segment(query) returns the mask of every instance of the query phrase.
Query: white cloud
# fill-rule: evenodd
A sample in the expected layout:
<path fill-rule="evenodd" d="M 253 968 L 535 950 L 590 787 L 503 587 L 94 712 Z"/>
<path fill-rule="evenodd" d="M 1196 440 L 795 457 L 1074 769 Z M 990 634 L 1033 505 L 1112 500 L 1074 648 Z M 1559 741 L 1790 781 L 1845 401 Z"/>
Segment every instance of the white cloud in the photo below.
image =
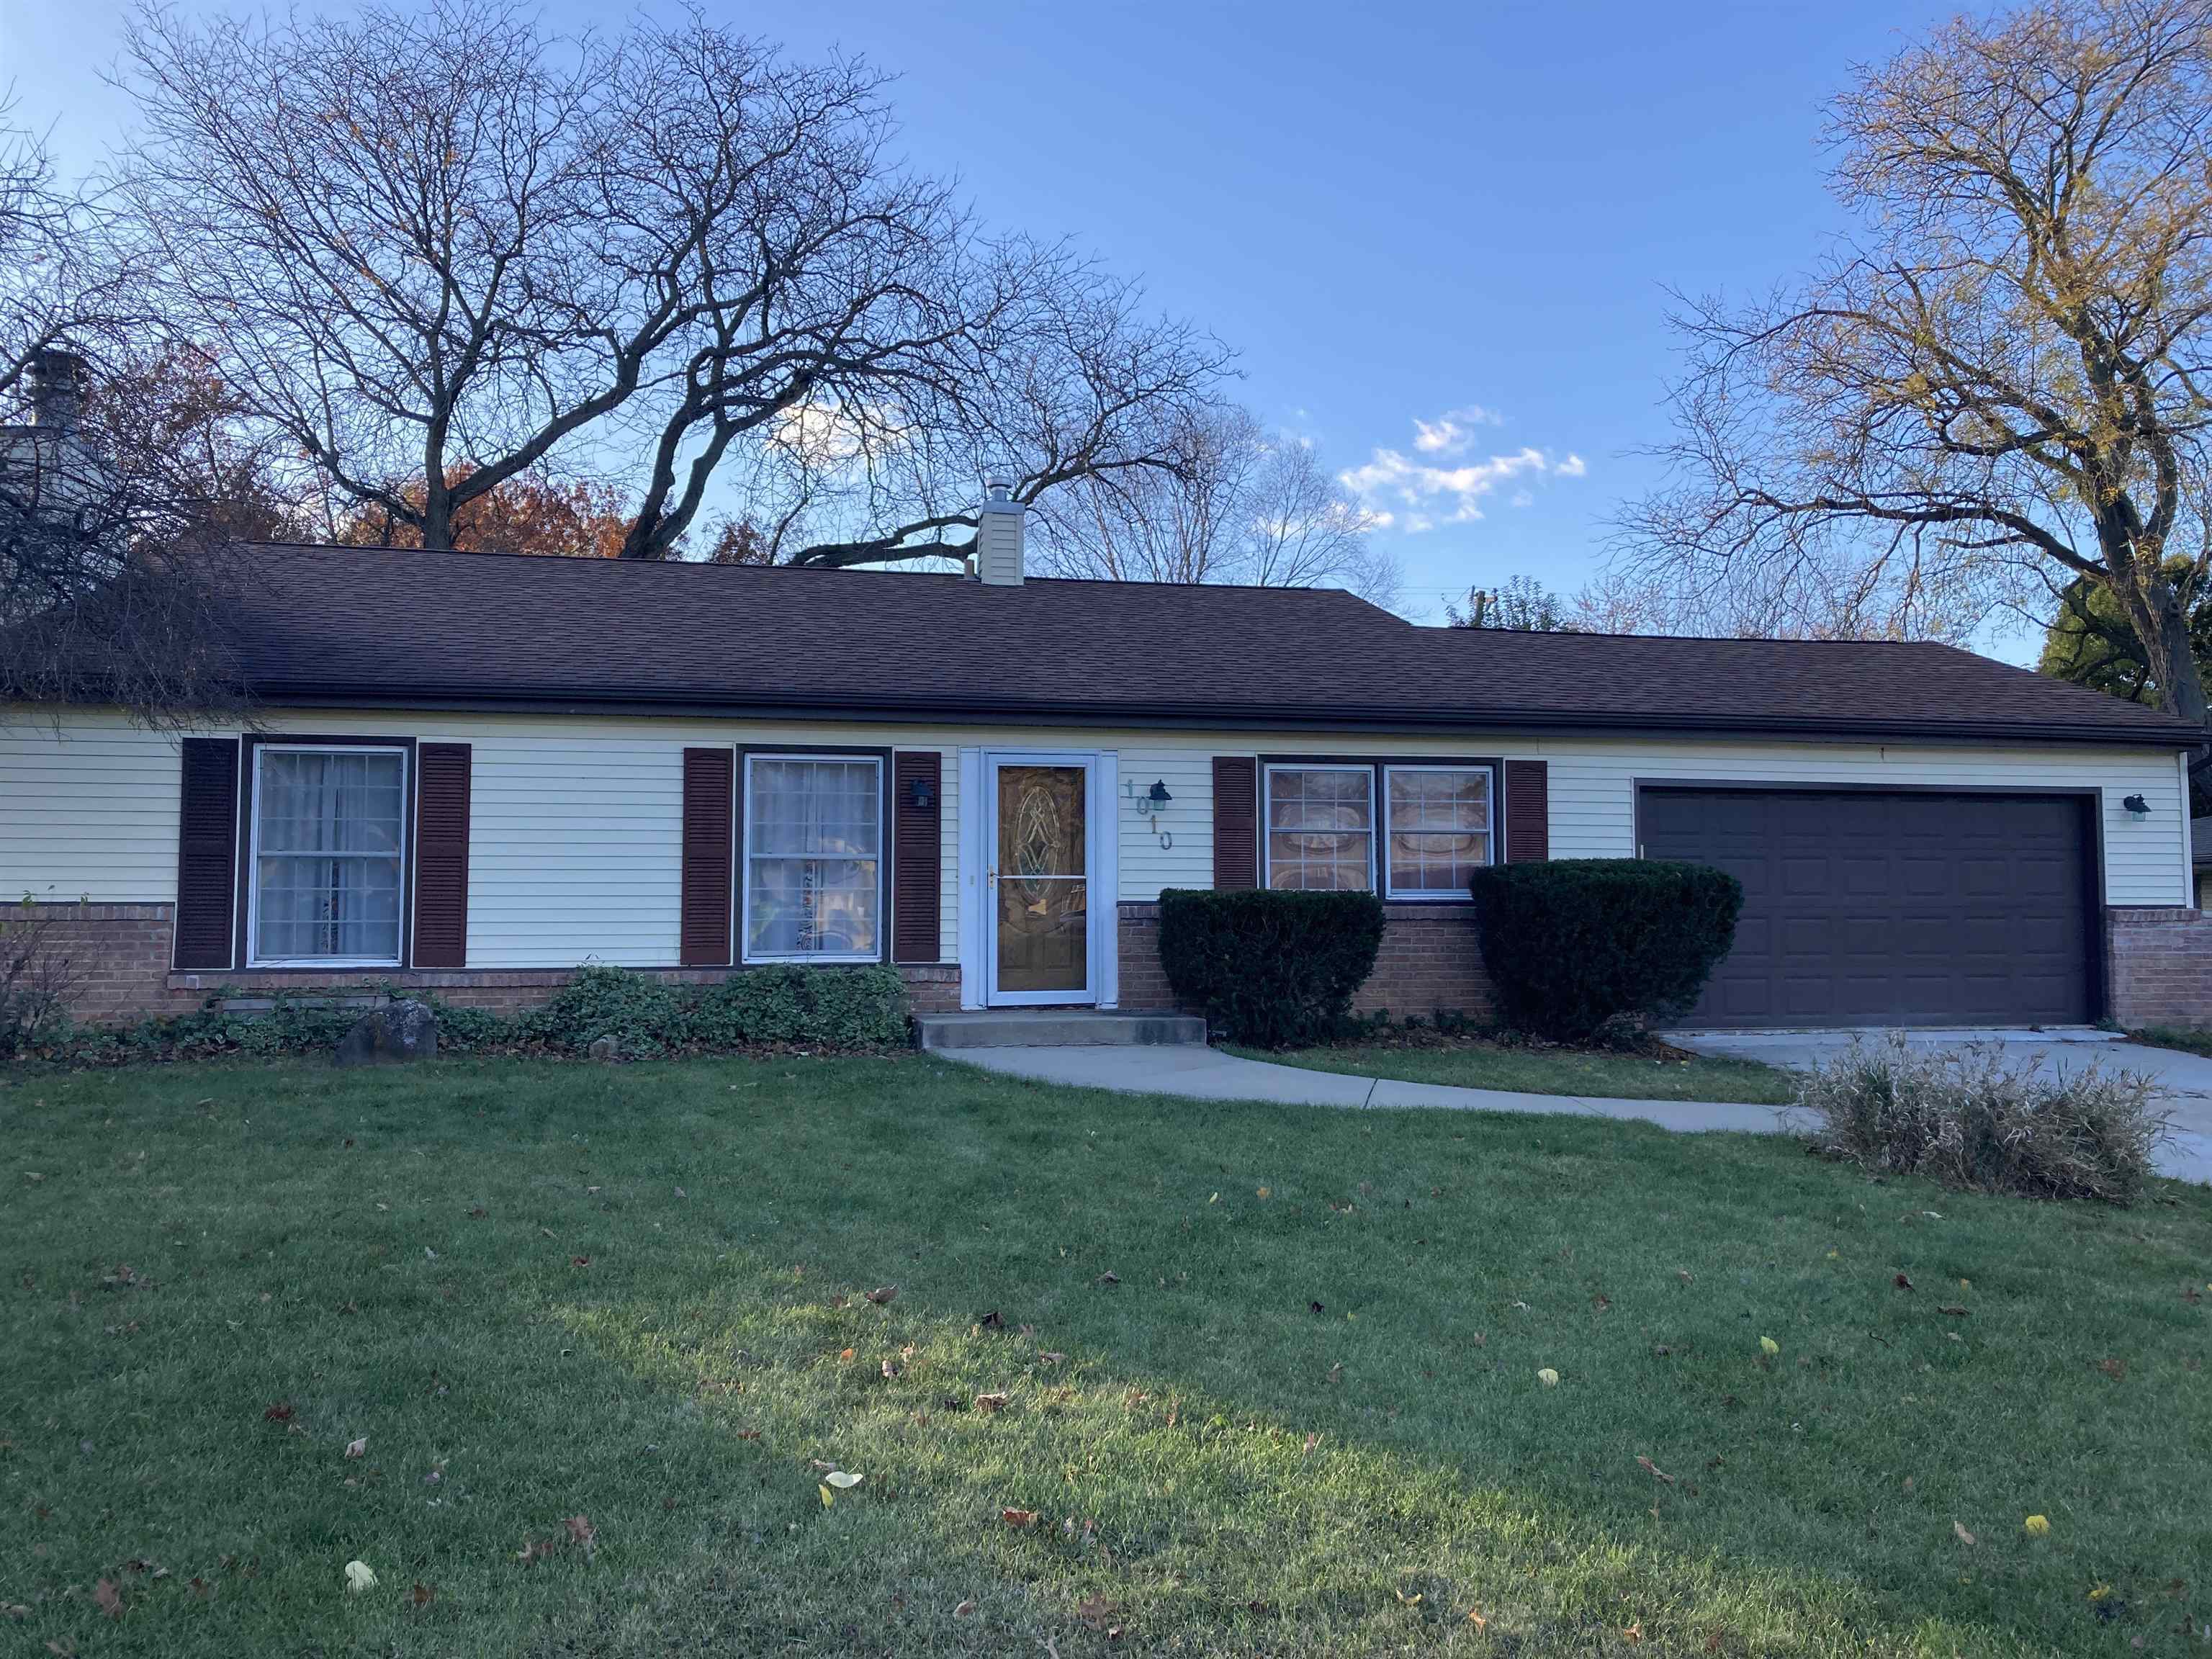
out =
<path fill-rule="evenodd" d="M 1512 500 L 1516 507 L 1526 505 L 1526 483 L 1547 476 L 1583 477 L 1582 457 L 1571 456 L 1558 463 L 1544 451 L 1523 448 L 1505 455 L 1462 462 L 1455 467 L 1439 467 L 1393 449 L 1376 449 L 1368 464 L 1338 474 L 1338 483 L 1358 497 L 1370 514 L 1384 511 L 1387 502 L 1406 509 L 1401 526 L 1411 536 L 1442 525 L 1463 525 L 1482 517 L 1482 499 L 1512 480 L 1525 480 Z"/>
<path fill-rule="evenodd" d="M 1502 416 L 1480 405 L 1469 405 L 1445 412 L 1431 422 L 1415 417 L 1414 448 L 1423 453 L 1456 455 L 1467 448 L 1473 441 L 1474 427 L 1502 425 Z"/>
<path fill-rule="evenodd" d="M 1513 508 L 1524 508 L 1533 505 L 1534 498 L 1532 493 L 1525 488 L 1516 490 L 1507 504 Z"/>

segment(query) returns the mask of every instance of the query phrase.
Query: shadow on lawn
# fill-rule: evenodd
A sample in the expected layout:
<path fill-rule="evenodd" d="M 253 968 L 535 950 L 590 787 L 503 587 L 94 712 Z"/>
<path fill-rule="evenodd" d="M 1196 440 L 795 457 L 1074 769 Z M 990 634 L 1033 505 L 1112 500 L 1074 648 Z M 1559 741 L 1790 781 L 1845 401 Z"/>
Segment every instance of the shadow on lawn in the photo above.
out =
<path fill-rule="evenodd" d="M 21 1358 L 38 1411 L 0 1391 L 20 1441 L 0 1484 L 58 1509 L 24 1577 L 82 1585 L 136 1553 L 179 1563 L 112 1627 L 78 1600 L 80 1640 L 194 1654 L 326 1646 L 577 1653 L 722 1651 L 1181 1653 L 1401 1651 L 1803 1654 L 2038 1650 L 2169 1632 L 2172 1619 L 2103 1628 L 2088 1588 L 2200 1577 L 2201 1393 L 2177 1356 L 2203 1347 L 2204 1322 L 2167 1275 L 2212 1243 L 2212 1206 L 2130 1216 L 1872 1186 L 1776 1145 L 1568 1119 L 1347 1114 L 1082 1095 L 905 1061 L 593 1067 L 482 1062 L 343 1079 L 296 1067 L 138 1073 L 5 1118 L 44 1182 L 0 1195 L 0 1214 L 42 1283 Z M 121 1254 L 174 1284 L 137 1337 L 103 1332 L 97 1276 Z M 270 1574 L 198 1602 L 178 1583 L 203 1554 L 260 1548 Z M 352 1552 L 387 1571 L 390 1606 L 346 1602 L 334 1570 Z M 1972 1279 L 1971 1340 L 1952 1341 L 1932 1304 L 1949 1279 Z M 824 1507 L 817 1461 L 866 1477 Z M 596 1559 L 558 1539 L 572 1510 L 597 1528 Z M 2060 1521 L 2048 1547 L 2017 1537 L 2027 1506 Z M 2087 1366 L 2124 1352 L 2136 1368 L 2115 1395 Z M 295 1403 L 310 1438 L 263 1420 L 276 1399 Z M 400 1604 L 417 1573 L 439 1594 L 419 1614 Z M 116 1474 L 92 1490 L 78 1435 Z M 518 1565 L 524 1540 L 551 1535 L 553 1557 Z M 1971 1553 L 1951 1539 L 1954 1516 L 1983 1533 Z"/>
<path fill-rule="evenodd" d="M 1524 1492 L 1469 1482 L 1449 1465 L 1330 1436 L 1316 1439 L 1280 1416 L 1081 1352 L 1055 1353 L 1019 1328 L 869 1304 L 860 1289 L 811 1285 L 794 1300 L 790 1271 L 733 1258 L 727 1278 L 702 1300 L 564 1305 L 556 1315 L 607 1360 L 699 1402 L 707 1463 L 781 1496 L 748 1539 L 746 1571 L 725 1573 L 707 1548 L 658 1586 L 635 1636 L 684 1623 L 712 1643 L 773 1623 L 799 1644 L 835 1629 L 865 1650 L 1019 1651 L 1051 1639 L 1055 1653 L 1397 1650 L 1406 1644 L 1537 1654 L 1594 1651 L 1784 1655 L 1858 1651 L 1978 1651 L 2001 1645 L 1992 1632 L 1910 1613 L 1850 1583 L 1666 1541 L 1677 1490 L 1653 1480 L 1650 1535 L 1628 1538 Z M 834 1468 L 864 1478 L 823 1504 L 824 1474 Z"/>

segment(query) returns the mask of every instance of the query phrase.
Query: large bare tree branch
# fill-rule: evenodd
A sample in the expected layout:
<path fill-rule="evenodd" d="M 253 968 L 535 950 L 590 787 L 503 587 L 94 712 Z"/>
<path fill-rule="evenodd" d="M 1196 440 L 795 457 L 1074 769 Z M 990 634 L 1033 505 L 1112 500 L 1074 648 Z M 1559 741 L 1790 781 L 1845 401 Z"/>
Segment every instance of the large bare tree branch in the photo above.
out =
<path fill-rule="evenodd" d="M 1961 636 L 1996 610 L 2034 605 L 2049 568 L 2104 587 L 2139 636 L 2169 708 L 2202 723 L 2206 698 L 2187 647 L 2186 613 L 2212 547 L 2199 511 L 2212 471 L 2212 405 L 2199 391 L 2212 335 L 2212 180 L 2206 166 L 2212 111 L 2212 4 L 2206 0 L 2042 0 L 2009 15 L 1956 21 L 1856 76 L 1831 112 L 1834 189 L 1859 227 L 1802 286 L 1750 306 L 1681 302 L 1675 315 L 1688 365 L 1673 395 L 1678 436 L 1662 449 L 1668 482 L 1625 517 L 1614 574 L 1721 610 L 1747 594 L 1784 629 L 1819 631 L 1824 604 L 1845 603 L 1864 629 Z"/>

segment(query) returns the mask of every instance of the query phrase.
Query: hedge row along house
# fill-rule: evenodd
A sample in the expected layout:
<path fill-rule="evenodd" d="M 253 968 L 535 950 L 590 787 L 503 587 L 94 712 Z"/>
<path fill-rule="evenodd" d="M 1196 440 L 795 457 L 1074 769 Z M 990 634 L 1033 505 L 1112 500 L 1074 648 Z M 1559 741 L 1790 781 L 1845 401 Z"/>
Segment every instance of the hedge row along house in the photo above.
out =
<path fill-rule="evenodd" d="M 541 1002 L 582 963 L 710 978 L 767 963 L 895 963 L 921 1012 L 1012 1006 L 1168 1006 L 1155 941 L 1164 889 L 1369 888 L 1386 902 L 1387 933 L 1360 1007 L 1483 1013 L 1490 1000 L 1468 908 L 1469 872 L 1492 860 L 1641 856 L 1706 860 L 1740 877 L 1747 898 L 1735 945 L 1689 1021 L 1716 1026 L 2200 1022 L 2212 1012 L 2212 926 L 2194 908 L 2185 764 L 2196 732 L 2159 713 L 1940 646 L 1618 637 L 1420 628 L 1342 592 L 1027 579 L 1020 508 L 989 500 L 971 573 L 947 574 L 591 561 L 307 546 L 251 546 L 227 562 L 236 672 L 260 712 L 251 724 L 161 734 L 99 707 L 0 708 L 0 892 L 53 916 L 81 979 L 76 1013 L 95 1021 L 193 1006 L 211 994 L 388 984 L 500 1009 Z"/>

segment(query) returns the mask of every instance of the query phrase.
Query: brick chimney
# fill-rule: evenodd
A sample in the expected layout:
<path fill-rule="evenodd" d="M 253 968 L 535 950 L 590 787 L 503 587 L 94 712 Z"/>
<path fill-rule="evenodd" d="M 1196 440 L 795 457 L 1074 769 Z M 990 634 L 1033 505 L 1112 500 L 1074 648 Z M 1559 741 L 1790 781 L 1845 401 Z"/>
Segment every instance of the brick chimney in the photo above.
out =
<path fill-rule="evenodd" d="M 1011 481 L 1002 475 L 994 475 L 987 482 L 984 499 L 980 505 L 978 526 L 975 544 L 975 568 L 978 578 L 986 585 L 1021 586 L 1024 574 L 1025 507 L 1012 498 Z"/>

